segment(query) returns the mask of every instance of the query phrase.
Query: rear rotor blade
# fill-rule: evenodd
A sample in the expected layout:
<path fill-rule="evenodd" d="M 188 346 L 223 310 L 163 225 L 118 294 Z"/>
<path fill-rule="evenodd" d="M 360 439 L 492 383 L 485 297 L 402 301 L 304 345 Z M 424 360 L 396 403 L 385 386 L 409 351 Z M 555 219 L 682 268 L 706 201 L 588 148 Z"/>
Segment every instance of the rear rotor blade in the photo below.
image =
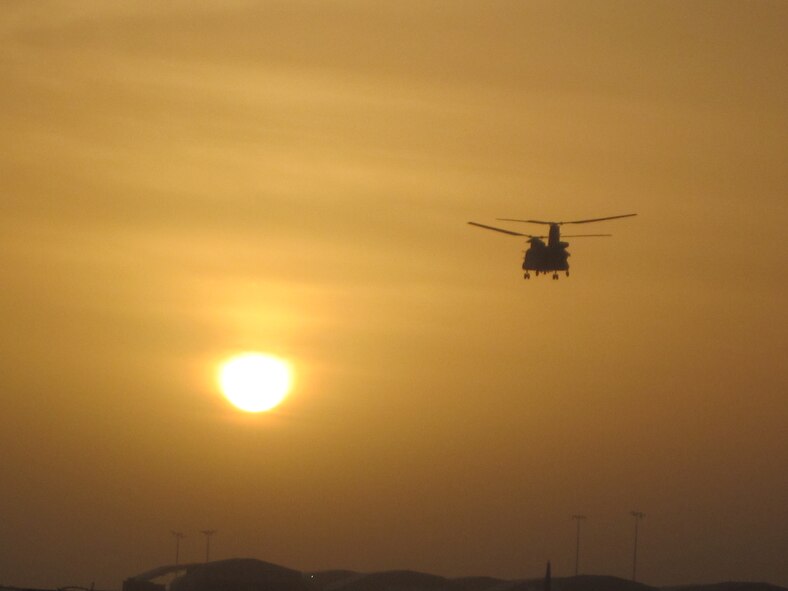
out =
<path fill-rule="evenodd" d="M 578 224 L 594 222 L 623 218 L 637 216 L 636 212 L 631 214 L 628 214 L 613 216 L 598 218 L 574 221 L 560 222 L 560 224 Z"/>
<path fill-rule="evenodd" d="M 501 221 L 508 221 L 549 225 L 578 224 L 602 221 L 637 216 L 636 212 L 631 214 L 628 214 L 591 219 L 570 221 L 561 221 L 555 222 L 536 220 L 515 219 L 509 218 L 495 218 Z"/>
<path fill-rule="evenodd" d="M 482 224 L 475 222 L 470 221 L 468 224 L 482 228 L 503 233 L 511 235 L 525 237 L 530 238 L 534 238 L 534 236 L 500 228 Z"/>

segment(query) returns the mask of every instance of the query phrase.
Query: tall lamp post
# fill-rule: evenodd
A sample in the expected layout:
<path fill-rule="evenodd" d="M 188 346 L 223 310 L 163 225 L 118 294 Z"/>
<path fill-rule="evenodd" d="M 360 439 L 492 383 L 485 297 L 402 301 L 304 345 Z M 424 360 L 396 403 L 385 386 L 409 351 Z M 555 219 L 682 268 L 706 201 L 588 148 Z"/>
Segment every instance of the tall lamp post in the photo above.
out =
<path fill-rule="evenodd" d="M 587 516 L 577 514 L 572 516 L 572 519 L 576 521 L 576 545 L 575 576 L 579 575 L 579 567 L 580 545 L 580 539 L 581 521 L 585 520 Z"/>
<path fill-rule="evenodd" d="M 632 580 L 636 582 L 637 562 L 638 536 L 639 522 L 645 517 L 644 513 L 637 511 L 631 511 L 630 514 L 634 517 L 635 521 L 634 544 L 633 557 L 633 561 Z"/>
<path fill-rule="evenodd" d="M 184 536 L 183 532 L 175 531 L 171 531 L 172 535 L 174 536 L 176 541 L 175 548 L 175 565 L 179 565 L 179 551 L 180 541 Z"/>
<path fill-rule="evenodd" d="M 205 561 L 208 562 L 210 561 L 210 544 L 211 536 L 215 534 L 217 530 L 201 530 L 201 533 L 205 535 L 206 539 L 206 557 Z"/>

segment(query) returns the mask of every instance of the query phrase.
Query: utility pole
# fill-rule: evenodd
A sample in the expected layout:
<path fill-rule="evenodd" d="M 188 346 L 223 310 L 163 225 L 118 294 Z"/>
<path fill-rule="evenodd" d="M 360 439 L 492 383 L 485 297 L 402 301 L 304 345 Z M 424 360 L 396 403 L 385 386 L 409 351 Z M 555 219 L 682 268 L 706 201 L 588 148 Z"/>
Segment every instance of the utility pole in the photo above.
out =
<path fill-rule="evenodd" d="M 210 561 L 210 540 L 212 535 L 216 533 L 216 530 L 201 530 L 201 533 L 206 536 L 206 557 L 205 561 L 208 562 Z"/>
<path fill-rule="evenodd" d="M 587 519 L 585 515 L 576 514 L 572 516 L 572 519 L 576 521 L 576 549 L 575 572 L 576 577 L 579 573 L 579 567 L 580 545 L 580 537 L 581 521 Z"/>
<path fill-rule="evenodd" d="M 632 580 L 636 582 L 637 562 L 638 538 L 638 530 L 640 521 L 645 517 L 644 513 L 637 511 L 631 511 L 630 513 L 635 519 L 634 547 L 633 556 L 633 561 Z"/>
<path fill-rule="evenodd" d="M 177 566 L 179 563 L 179 551 L 180 541 L 184 536 L 183 532 L 175 531 L 171 531 L 172 535 L 174 536 L 176 541 L 175 550 L 175 565 Z"/>
<path fill-rule="evenodd" d="M 551 591 L 551 564 L 549 560 L 547 561 L 545 578 L 543 588 L 544 591 Z"/>

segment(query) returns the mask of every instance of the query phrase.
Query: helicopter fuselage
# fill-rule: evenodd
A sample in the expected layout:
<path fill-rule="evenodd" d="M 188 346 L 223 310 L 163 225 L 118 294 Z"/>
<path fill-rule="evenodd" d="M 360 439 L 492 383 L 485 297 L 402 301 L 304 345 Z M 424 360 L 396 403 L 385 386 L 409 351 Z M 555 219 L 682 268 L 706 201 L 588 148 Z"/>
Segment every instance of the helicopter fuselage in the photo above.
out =
<path fill-rule="evenodd" d="M 558 240 L 550 241 L 546 244 L 540 238 L 531 238 L 529 241 L 530 247 L 526 250 L 522 265 L 522 268 L 525 272 L 525 279 L 531 278 L 529 271 L 535 271 L 537 275 L 541 273 L 551 273 L 555 274 L 560 271 L 569 274 L 569 267 L 568 258 L 570 254 L 567 250 L 569 243 Z"/>

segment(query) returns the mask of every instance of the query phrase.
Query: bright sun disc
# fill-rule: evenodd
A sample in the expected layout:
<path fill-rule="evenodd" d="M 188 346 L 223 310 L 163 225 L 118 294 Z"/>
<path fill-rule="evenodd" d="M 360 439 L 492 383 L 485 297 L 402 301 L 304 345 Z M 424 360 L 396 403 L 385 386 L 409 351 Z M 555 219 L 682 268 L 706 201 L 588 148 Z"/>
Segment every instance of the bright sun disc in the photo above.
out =
<path fill-rule="evenodd" d="M 260 412 L 272 409 L 282 401 L 290 389 L 292 382 L 292 374 L 290 364 L 283 360 L 273 356 L 256 353 L 246 353 L 230 358 L 221 365 L 218 372 L 218 382 L 224 396 L 238 409 L 249 412 Z"/>

